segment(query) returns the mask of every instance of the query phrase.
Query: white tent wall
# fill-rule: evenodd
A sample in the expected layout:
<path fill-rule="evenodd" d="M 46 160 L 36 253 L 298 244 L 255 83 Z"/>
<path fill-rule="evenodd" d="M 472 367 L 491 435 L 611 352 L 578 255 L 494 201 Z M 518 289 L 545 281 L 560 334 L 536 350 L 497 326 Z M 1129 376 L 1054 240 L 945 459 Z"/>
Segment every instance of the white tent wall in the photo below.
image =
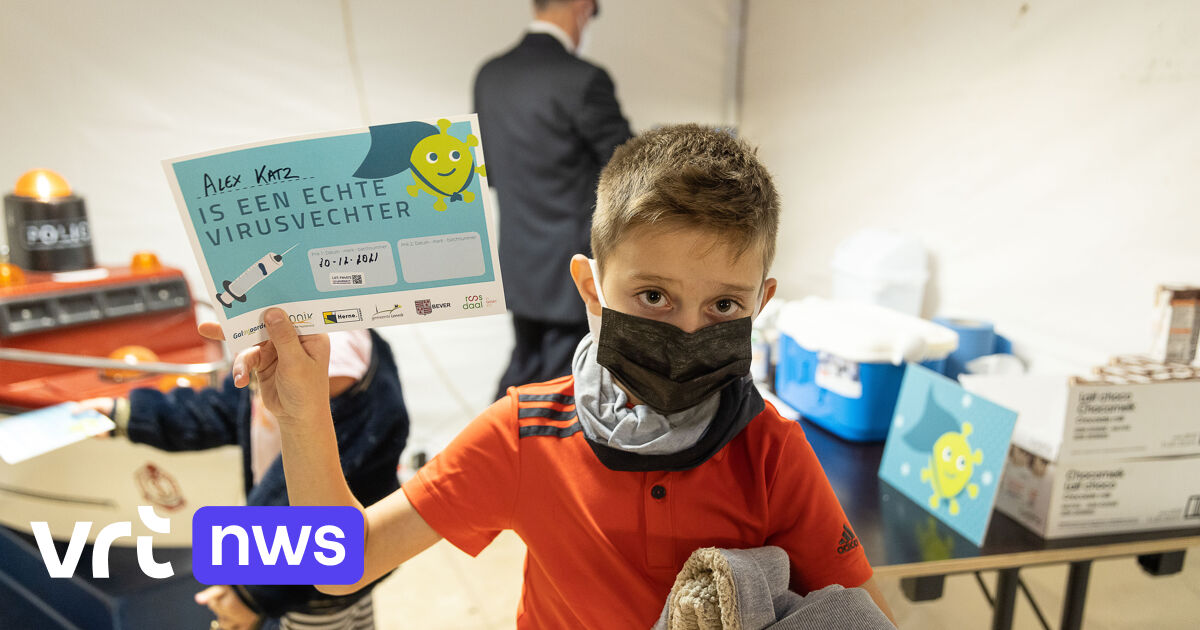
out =
<path fill-rule="evenodd" d="M 196 3 L 115 0 L 99 2 L 0 0 L 0 72 L 4 85 L 0 93 L 0 189 L 8 193 L 19 175 L 32 167 L 57 169 L 87 201 L 98 262 L 121 263 L 138 249 L 154 249 L 165 263 L 187 269 L 195 288 L 202 286 L 161 166 L 161 159 L 270 138 L 471 111 L 471 79 L 481 61 L 515 44 L 531 16 L 532 1 L 439 0 L 435 2 L 372 0 L 276 0 L 257 2 L 218 0 Z M 684 120 L 723 123 L 726 109 L 726 39 L 730 20 L 728 0 L 604 0 L 585 54 L 611 72 L 623 107 L 636 128 Z"/>
<path fill-rule="evenodd" d="M 1200 23 L 1200 6 L 1185 1 L 988 3 L 864 0 L 842 3 L 749 1 L 740 127 L 776 173 L 786 206 L 777 270 L 785 297 L 829 291 L 828 263 L 834 244 L 862 226 L 879 225 L 912 231 L 931 249 L 936 267 L 928 310 L 992 318 L 1040 359 L 1089 362 L 1146 347 L 1150 292 L 1156 281 L 1200 280 L 1200 215 L 1187 205 L 1194 188 L 1200 125 L 1191 119 L 1192 104 L 1200 101 L 1200 51 L 1188 42 Z M 430 3 L 377 0 L 172 3 L 126 0 L 91 2 L 0 0 L 0 67 L 5 84 L 0 101 L 0 187 L 7 191 L 20 173 L 39 165 L 59 170 L 88 201 L 99 261 L 115 264 L 146 247 L 199 280 L 160 167 L 161 158 L 275 137 L 470 110 L 470 79 L 481 60 L 513 44 L 529 16 L 529 3 L 458 0 Z M 728 43 L 737 0 L 605 0 L 586 54 L 611 70 L 627 114 L 638 130 L 673 121 L 730 122 L 729 82 L 735 58 Z"/>
<path fill-rule="evenodd" d="M 472 111 L 471 78 L 483 60 L 516 44 L 530 19 L 529 0 L 484 1 L 392 2 L 385 0 L 355 0 L 349 3 L 351 23 L 364 76 L 366 108 L 373 123 L 425 117 L 447 111 Z M 724 123 L 726 75 L 734 70 L 727 65 L 726 44 L 730 22 L 730 0 L 602 0 L 600 16 L 589 25 L 582 55 L 606 68 L 615 82 L 619 101 L 636 131 L 669 122 L 694 121 Z"/>
<path fill-rule="evenodd" d="M 1195 200 L 1200 194 L 1200 120 L 1194 115 L 1200 96 L 1199 4 L 1185 0 L 1129 3 L 1056 0 L 992 2 L 857 0 L 841 2 L 749 0 L 742 128 L 776 176 L 786 207 L 775 268 L 783 295 L 826 294 L 830 286 L 829 262 L 836 243 L 866 225 L 912 232 L 930 249 L 936 269 L 927 311 L 990 318 L 1017 341 L 1041 369 L 1050 371 L 1103 361 L 1113 353 L 1147 351 L 1152 291 L 1158 281 L 1200 281 L 1200 217 Z"/>
<path fill-rule="evenodd" d="M 482 61 L 516 44 L 531 16 L 531 0 L 301 0 L 162 2 L 151 0 L 67 1 L 0 0 L 0 188 L 7 194 L 21 173 L 38 166 L 58 170 L 87 201 L 97 262 L 122 265 L 137 250 L 153 249 L 164 263 L 186 270 L 195 295 L 204 299 L 201 280 L 160 162 L 166 158 L 280 137 L 471 111 L 471 80 Z M 671 122 L 728 123 L 733 56 L 727 53 L 736 0 L 602 0 L 600 17 L 592 23 L 584 56 L 608 68 L 624 111 L 636 130 Z M 413 418 L 410 448 L 436 450 L 491 401 L 512 337 L 507 319 L 492 317 L 380 329 L 401 360 L 407 404 Z"/>
<path fill-rule="evenodd" d="M 194 291 L 203 287 L 160 163 L 165 158 L 275 137 L 358 125 L 355 93 L 349 71 L 338 3 L 313 1 L 297 11 L 291 3 L 208 2 L 204 3 L 102 2 L 6 2 L 0 3 L 0 75 L 5 80 L 0 108 L 0 188 L 9 193 L 18 175 L 33 167 L 57 170 L 87 202 L 97 261 L 119 265 L 138 249 L 155 250 L 164 262 L 188 270 Z"/>

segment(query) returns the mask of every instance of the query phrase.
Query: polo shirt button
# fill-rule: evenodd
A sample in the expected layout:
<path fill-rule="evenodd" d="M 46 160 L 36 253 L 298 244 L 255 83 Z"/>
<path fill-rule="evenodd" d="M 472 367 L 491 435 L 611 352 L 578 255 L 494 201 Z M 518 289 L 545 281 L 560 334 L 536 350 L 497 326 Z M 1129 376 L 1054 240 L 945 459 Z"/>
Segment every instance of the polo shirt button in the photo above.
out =
<path fill-rule="evenodd" d="M 666 494 L 666 490 L 664 486 L 660 485 L 654 485 L 651 490 L 651 496 L 655 499 L 663 499 Z"/>

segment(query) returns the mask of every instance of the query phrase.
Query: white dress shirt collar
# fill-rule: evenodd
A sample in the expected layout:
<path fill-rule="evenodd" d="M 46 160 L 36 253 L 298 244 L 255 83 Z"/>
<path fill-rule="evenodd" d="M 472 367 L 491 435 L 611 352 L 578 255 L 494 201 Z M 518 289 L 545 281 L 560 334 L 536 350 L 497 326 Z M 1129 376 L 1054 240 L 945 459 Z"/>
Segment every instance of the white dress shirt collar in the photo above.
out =
<path fill-rule="evenodd" d="M 561 43 L 567 52 L 574 53 L 576 48 L 574 43 L 566 32 L 556 24 L 541 20 L 534 20 L 528 27 L 528 32 L 533 33 L 539 33 L 551 35 Z"/>

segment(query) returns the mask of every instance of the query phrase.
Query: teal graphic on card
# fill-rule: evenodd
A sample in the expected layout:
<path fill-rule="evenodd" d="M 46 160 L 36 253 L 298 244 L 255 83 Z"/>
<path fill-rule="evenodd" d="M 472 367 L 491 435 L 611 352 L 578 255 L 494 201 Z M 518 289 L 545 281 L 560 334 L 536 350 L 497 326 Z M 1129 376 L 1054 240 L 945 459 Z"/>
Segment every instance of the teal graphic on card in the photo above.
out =
<path fill-rule="evenodd" d="M 414 121 L 375 126 L 357 131 L 264 144 L 171 161 L 168 170 L 178 184 L 178 201 L 185 205 L 194 241 L 213 284 L 213 296 L 225 317 L 231 318 L 275 304 L 423 290 L 493 282 L 497 277 L 485 210 L 486 172 L 474 117 L 460 120 Z M 376 305 L 364 302 L 366 312 L 374 312 Z"/>
<path fill-rule="evenodd" d="M 906 368 L 879 471 L 879 477 L 928 510 L 947 525 L 977 545 L 982 545 L 993 509 L 997 489 L 1017 416 L 1015 412 L 966 391 L 956 382 L 918 365 L 909 364 Z"/>

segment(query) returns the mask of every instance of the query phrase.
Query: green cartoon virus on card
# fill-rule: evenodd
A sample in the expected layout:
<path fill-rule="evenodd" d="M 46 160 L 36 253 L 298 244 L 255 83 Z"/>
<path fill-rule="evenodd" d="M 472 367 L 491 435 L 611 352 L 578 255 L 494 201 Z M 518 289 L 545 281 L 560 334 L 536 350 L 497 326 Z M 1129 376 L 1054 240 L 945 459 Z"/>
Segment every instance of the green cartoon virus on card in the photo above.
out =
<path fill-rule="evenodd" d="M 409 196 L 416 197 L 423 191 L 438 198 L 433 207 L 441 212 L 447 208 L 446 199 L 452 202 L 462 200 L 470 204 L 474 199 L 474 193 L 465 190 L 476 172 L 482 177 L 486 176 L 485 166 L 474 167 L 473 157 L 470 148 L 478 145 L 478 139 L 472 134 L 468 135 L 465 142 L 448 134 L 451 122 L 442 118 L 438 123 L 441 133 L 422 139 L 413 150 L 410 161 L 412 166 L 415 184 L 406 187 Z"/>
<path fill-rule="evenodd" d="M 983 453 L 981 449 L 972 449 L 967 439 L 974 430 L 970 422 L 964 422 L 960 427 L 951 414 L 936 403 L 931 392 L 927 394 L 925 410 L 916 426 L 904 436 L 905 442 L 915 450 L 930 453 L 929 465 L 921 470 L 920 481 L 929 483 L 933 491 L 928 501 L 931 509 L 938 509 L 943 499 L 947 502 L 950 515 L 956 515 L 960 512 L 959 495 L 965 491 L 972 500 L 978 496 L 979 486 L 971 481 L 975 467 L 983 462 Z"/>
<path fill-rule="evenodd" d="M 422 122 L 410 122 L 370 127 L 371 145 L 366 156 L 353 176 L 361 178 L 385 178 L 411 169 L 414 183 L 406 186 L 407 193 L 415 198 L 423 192 L 435 198 L 434 209 L 441 212 L 448 208 L 447 202 L 473 202 L 476 194 L 467 190 L 476 175 L 486 178 L 486 166 L 476 166 L 472 148 L 479 145 L 478 137 L 469 133 L 464 141 L 448 133 L 452 123 L 446 119 L 439 119 L 436 127 Z"/>
<path fill-rule="evenodd" d="M 969 497 L 973 499 L 978 495 L 979 489 L 978 485 L 970 482 L 975 466 L 983 462 L 983 452 L 979 448 L 972 451 L 966 437 L 972 433 L 972 425 L 964 422 L 961 433 L 952 432 L 942 435 L 935 443 L 930 459 L 930 466 L 921 470 L 921 480 L 930 482 L 933 492 L 929 500 L 930 508 L 938 508 L 941 498 L 948 501 L 950 514 L 959 514 L 959 504 L 956 497 L 965 489 Z"/>

